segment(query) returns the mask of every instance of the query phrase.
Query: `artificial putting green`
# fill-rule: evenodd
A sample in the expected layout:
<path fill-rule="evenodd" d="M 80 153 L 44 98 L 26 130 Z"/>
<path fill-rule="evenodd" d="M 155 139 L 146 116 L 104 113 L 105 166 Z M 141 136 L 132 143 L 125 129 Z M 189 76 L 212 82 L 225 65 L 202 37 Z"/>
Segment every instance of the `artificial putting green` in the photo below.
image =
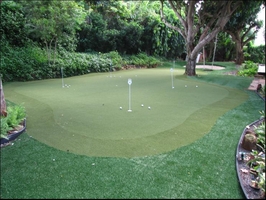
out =
<path fill-rule="evenodd" d="M 27 112 L 27 134 L 41 142 L 58 149 L 69 152 L 91 156 L 114 157 L 133 157 L 153 155 L 170 151 L 191 143 L 208 133 L 218 118 L 231 109 L 239 105 L 247 99 L 247 94 L 239 90 L 203 82 L 188 78 L 182 75 L 184 70 L 175 69 L 173 73 L 173 82 L 169 69 L 135 69 L 106 73 L 97 73 L 74 77 L 64 78 L 62 88 L 62 79 L 55 79 L 25 82 L 17 82 L 4 84 L 5 98 L 19 104 L 23 102 Z M 128 85 L 128 78 L 132 78 L 132 86 Z M 128 112 L 129 107 L 133 112 Z"/>

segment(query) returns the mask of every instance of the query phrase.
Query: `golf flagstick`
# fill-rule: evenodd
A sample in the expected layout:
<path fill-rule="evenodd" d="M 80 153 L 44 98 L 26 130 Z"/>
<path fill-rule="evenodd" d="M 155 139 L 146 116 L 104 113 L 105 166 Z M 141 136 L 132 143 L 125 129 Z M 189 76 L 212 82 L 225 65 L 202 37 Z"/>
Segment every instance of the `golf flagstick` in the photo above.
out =
<path fill-rule="evenodd" d="M 63 67 L 61 67 L 62 80 L 62 88 L 64 88 L 64 84 L 63 75 Z"/>
<path fill-rule="evenodd" d="M 128 79 L 129 91 L 129 107 L 128 112 L 132 112 L 131 107 L 131 89 L 132 79 Z"/>
<path fill-rule="evenodd" d="M 171 71 L 171 75 L 172 85 L 172 89 L 174 89 L 173 80 L 173 68 L 171 68 L 170 71 Z"/>

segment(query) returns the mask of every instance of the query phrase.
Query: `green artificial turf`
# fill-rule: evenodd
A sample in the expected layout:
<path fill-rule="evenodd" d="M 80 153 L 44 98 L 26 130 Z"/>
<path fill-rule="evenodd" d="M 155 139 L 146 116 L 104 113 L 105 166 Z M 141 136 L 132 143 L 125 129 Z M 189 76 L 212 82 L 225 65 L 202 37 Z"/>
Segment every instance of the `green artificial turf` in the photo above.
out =
<path fill-rule="evenodd" d="M 131 157 L 153 155 L 173 150 L 191 143 L 208 133 L 217 119 L 227 111 L 237 106 L 247 99 L 247 94 L 240 90 L 190 79 L 182 75 L 183 69 L 174 69 L 173 78 L 170 69 L 138 69 L 108 73 L 92 74 L 62 79 L 46 80 L 28 82 L 10 83 L 5 86 L 5 95 L 7 99 L 17 102 L 23 102 L 27 111 L 27 131 L 34 138 L 50 146 L 66 151 L 90 156 L 117 157 Z M 128 78 L 132 78 L 132 86 L 128 85 Z M 128 112 L 129 108 L 133 112 Z"/>
<path fill-rule="evenodd" d="M 245 126 L 260 118 L 259 110 L 265 110 L 265 103 L 252 91 L 246 90 L 251 81 L 245 77 L 223 76 L 214 75 L 218 72 L 199 72 L 200 76 L 188 78 L 192 82 L 209 83 L 227 90 L 244 92 L 248 97 L 243 103 L 226 112 L 215 121 L 209 132 L 193 142 L 174 150 L 150 156 L 143 156 L 131 158 L 103 157 L 79 155 L 69 151 L 62 151 L 40 142 L 31 136 L 38 127 L 42 123 L 31 123 L 32 120 L 50 122 L 49 116 L 53 116 L 53 111 L 49 105 L 37 100 L 26 102 L 30 98 L 19 93 L 19 88 L 12 84 L 26 86 L 22 83 L 9 83 L 4 85 L 4 93 L 8 93 L 8 98 L 17 103 L 25 102 L 27 108 L 38 109 L 40 113 L 36 116 L 28 117 L 26 132 L 19 136 L 12 144 L 1 149 L 1 185 L 0 192 L 1 198 L 8 199 L 50 198 L 123 199 L 175 199 L 179 198 L 198 199 L 245 199 L 237 178 L 235 163 L 235 155 L 238 142 Z M 49 134 L 50 126 L 45 126 L 43 133 Z M 194 126 L 191 120 L 190 126 Z M 235 102 L 233 97 L 230 101 Z"/>

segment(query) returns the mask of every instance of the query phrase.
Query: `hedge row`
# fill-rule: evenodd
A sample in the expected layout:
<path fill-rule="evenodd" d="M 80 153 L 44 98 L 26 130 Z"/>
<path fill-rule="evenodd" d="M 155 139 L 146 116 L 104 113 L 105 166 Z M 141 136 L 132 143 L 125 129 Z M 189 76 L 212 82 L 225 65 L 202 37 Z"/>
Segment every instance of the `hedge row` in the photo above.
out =
<path fill-rule="evenodd" d="M 3 82 L 24 81 L 37 80 L 62 77 L 61 69 L 64 69 L 64 77 L 68 77 L 99 72 L 107 72 L 111 70 L 120 70 L 129 65 L 133 65 L 139 67 L 143 67 L 152 68 L 156 67 L 160 64 L 160 60 L 154 57 L 151 57 L 143 53 L 137 55 L 127 56 L 120 56 L 117 51 L 112 51 L 108 53 L 93 52 L 89 53 L 84 53 L 68 52 L 64 50 L 59 50 L 55 57 L 52 51 L 50 61 L 48 62 L 47 52 L 35 46 L 21 47 L 23 48 L 12 47 L 7 44 L 6 43 L 1 51 L 1 65 L 0 72 Z"/>

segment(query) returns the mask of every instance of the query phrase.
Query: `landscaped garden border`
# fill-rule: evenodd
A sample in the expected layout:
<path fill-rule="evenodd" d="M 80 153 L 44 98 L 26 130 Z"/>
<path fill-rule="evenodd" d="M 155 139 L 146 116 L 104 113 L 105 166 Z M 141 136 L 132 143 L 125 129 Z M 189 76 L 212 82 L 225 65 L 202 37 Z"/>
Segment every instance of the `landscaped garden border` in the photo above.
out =
<path fill-rule="evenodd" d="M 244 137 L 247 132 L 247 131 L 254 130 L 254 127 L 257 127 L 265 121 L 265 120 L 264 116 L 263 118 L 257 120 L 246 126 L 242 133 L 236 149 L 236 168 L 239 182 L 241 187 L 244 194 L 247 199 L 264 199 L 265 197 L 265 192 L 264 192 L 260 189 L 251 187 L 250 185 L 251 179 L 250 168 L 244 158 L 245 153 L 247 155 L 251 153 L 251 152 L 243 148 L 242 149 L 242 144 Z M 257 91 L 255 91 L 260 98 L 265 101 L 265 97 L 264 97 Z"/>
<path fill-rule="evenodd" d="M 255 125 L 257 125 L 261 123 L 264 119 L 265 118 L 257 120 L 246 126 L 246 128 L 244 129 L 239 141 L 236 152 L 236 168 L 239 182 L 245 195 L 247 199 L 262 199 L 263 197 L 261 196 L 262 194 L 260 190 L 258 189 L 252 188 L 249 184 L 250 180 L 249 167 L 244 160 L 241 159 L 241 153 L 245 154 L 249 154 L 250 152 L 241 147 L 242 143 L 242 142 L 247 130 L 248 130 Z"/>
<path fill-rule="evenodd" d="M 14 140 L 26 130 L 26 117 L 21 124 L 24 127 L 19 130 L 15 130 L 11 132 L 13 133 L 8 134 L 7 137 L 8 138 L 1 138 L 0 141 L 1 147 L 6 145 L 10 142 Z"/>

